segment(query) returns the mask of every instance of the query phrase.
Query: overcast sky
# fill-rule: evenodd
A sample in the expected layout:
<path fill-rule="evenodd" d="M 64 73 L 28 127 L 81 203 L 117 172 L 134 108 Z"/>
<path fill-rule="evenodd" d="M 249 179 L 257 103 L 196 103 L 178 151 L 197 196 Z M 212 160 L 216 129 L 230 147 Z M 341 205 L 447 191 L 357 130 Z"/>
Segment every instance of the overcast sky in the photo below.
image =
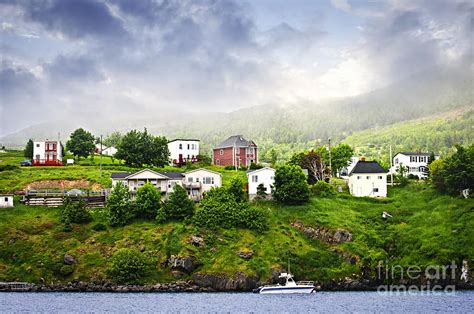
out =
<path fill-rule="evenodd" d="M 162 113 L 181 111 L 213 111 L 228 112 L 238 108 L 266 104 L 290 105 L 295 102 L 357 95 L 380 87 L 426 69 L 454 64 L 465 64 L 472 67 L 474 1 L 438 0 L 415 1 L 309 0 L 196 1 L 128 0 L 20 0 L 16 1 L 0 0 L 0 136 L 42 122 L 59 119 L 73 120 L 82 117 L 99 117 L 107 121 L 116 119 L 158 115 Z"/>

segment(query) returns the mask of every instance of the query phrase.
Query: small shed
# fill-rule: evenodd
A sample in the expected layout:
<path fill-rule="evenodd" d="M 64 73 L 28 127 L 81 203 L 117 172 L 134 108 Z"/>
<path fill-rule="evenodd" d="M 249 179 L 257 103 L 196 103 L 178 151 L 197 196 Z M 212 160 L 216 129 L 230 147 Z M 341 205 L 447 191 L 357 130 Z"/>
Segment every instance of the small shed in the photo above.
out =
<path fill-rule="evenodd" d="M 13 195 L 4 195 L 0 194 L 0 208 L 5 208 L 12 207 L 14 206 L 13 199 Z"/>

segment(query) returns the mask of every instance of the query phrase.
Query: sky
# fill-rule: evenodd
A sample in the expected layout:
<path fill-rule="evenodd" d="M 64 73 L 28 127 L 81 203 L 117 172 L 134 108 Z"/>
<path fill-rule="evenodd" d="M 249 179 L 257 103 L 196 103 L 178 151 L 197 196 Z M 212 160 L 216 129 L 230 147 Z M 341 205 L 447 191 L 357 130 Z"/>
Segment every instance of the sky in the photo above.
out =
<path fill-rule="evenodd" d="M 474 22 L 474 0 L 388 0 L 384 1 L 358 0 L 261 0 L 243 1 L 197 0 L 193 1 L 139 0 L 0 0 L 0 136 L 40 123 L 59 120 L 68 121 L 91 118 L 100 119 L 105 123 L 185 112 L 230 112 L 240 108 L 270 104 L 287 106 L 304 101 L 317 103 L 328 99 L 354 96 L 375 90 L 427 69 L 455 65 L 465 65 L 472 70 Z"/>

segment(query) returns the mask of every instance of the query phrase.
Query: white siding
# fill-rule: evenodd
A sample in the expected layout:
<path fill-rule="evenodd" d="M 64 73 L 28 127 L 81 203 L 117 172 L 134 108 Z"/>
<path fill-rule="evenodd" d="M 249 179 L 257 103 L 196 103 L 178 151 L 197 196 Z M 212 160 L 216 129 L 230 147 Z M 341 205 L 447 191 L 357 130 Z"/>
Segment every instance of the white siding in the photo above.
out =
<path fill-rule="evenodd" d="M 184 173 L 184 183 L 193 182 L 199 182 L 201 186 L 201 193 L 209 191 L 213 187 L 218 187 L 222 186 L 222 178 L 221 174 L 211 171 L 204 169 L 200 169 Z"/>
<path fill-rule="evenodd" d="M 168 144 L 168 148 L 170 152 L 170 158 L 171 162 L 174 160 L 179 160 L 179 155 L 181 154 L 183 159 L 190 159 L 194 156 L 195 157 L 199 155 L 199 141 L 195 141 L 177 140 L 169 143 Z"/>
<path fill-rule="evenodd" d="M 362 197 L 366 196 L 371 197 L 387 197 L 387 175 L 384 173 L 371 173 L 367 174 L 361 173 L 354 173 L 349 176 L 349 189 L 351 194 L 358 197 Z"/>
<path fill-rule="evenodd" d="M 271 168 L 263 168 L 247 173 L 248 183 L 248 191 L 249 195 L 257 195 L 257 189 L 258 185 L 263 184 L 266 189 L 267 194 L 271 195 L 271 187 L 274 183 L 275 170 Z"/>
<path fill-rule="evenodd" d="M 12 207 L 14 206 L 13 201 L 13 196 L 11 195 L 0 195 L 0 208 L 5 208 Z"/>

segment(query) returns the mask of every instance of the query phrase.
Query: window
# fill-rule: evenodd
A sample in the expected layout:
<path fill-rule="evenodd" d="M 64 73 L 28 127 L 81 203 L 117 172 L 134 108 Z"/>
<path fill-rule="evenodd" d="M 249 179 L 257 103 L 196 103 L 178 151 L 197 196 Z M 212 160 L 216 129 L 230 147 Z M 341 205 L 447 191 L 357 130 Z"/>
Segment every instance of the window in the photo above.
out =
<path fill-rule="evenodd" d="M 366 180 L 367 178 L 369 181 L 370 177 L 371 176 L 366 176 Z"/>
<path fill-rule="evenodd" d="M 179 144 L 179 149 L 182 150 L 182 144 Z"/>
<path fill-rule="evenodd" d="M 380 181 L 383 177 L 382 176 L 378 176 L 378 178 Z"/>
<path fill-rule="evenodd" d="M 197 182 L 199 182 L 199 178 L 197 176 L 196 181 Z"/>
<path fill-rule="evenodd" d="M 214 184 L 214 178 L 212 177 L 204 177 L 203 179 L 203 183 L 206 184 Z"/>
<path fill-rule="evenodd" d="M 258 182 L 258 175 L 252 175 L 252 182 Z"/>
<path fill-rule="evenodd" d="M 357 179 L 360 180 L 361 178 L 361 176 L 357 176 Z"/>
<path fill-rule="evenodd" d="M 190 147 L 190 144 L 187 144 L 187 148 L 189 151 Z"/>
<path fill-rule="evenodd" d="M 3 201 L 8 202 L 8 197 L 5 197 L 5 200 Z"/>
<path fill-rule="evenodd" d="M 192 183 L 193 181 L 193 177 L 188 177 L 188 182 Z"/>
<path fill-rule="evenodd" d="M 40 144 L 36 144 L 36 147 L 40 147 Z"/>
<path fill-rule="evenodd" d="M 399 161 L 398 158 L 395 158 L 395 164 L 398 164 Z"/>
<path fill-rule="evenodd" d="M 218 165 L 220 165 L 220 160 L 218 158 L 216 161 L 217 166 Z"/>
<path fill-rule="evenodd" d="M 379 189 L 377 188 L 373 188 L 373 192 L 379 192 Z"/>
<path fill-rule="evenodd" d="M 222 155 L 223 155 L 223 149 L 220 149 L 219 154 Z"/>

